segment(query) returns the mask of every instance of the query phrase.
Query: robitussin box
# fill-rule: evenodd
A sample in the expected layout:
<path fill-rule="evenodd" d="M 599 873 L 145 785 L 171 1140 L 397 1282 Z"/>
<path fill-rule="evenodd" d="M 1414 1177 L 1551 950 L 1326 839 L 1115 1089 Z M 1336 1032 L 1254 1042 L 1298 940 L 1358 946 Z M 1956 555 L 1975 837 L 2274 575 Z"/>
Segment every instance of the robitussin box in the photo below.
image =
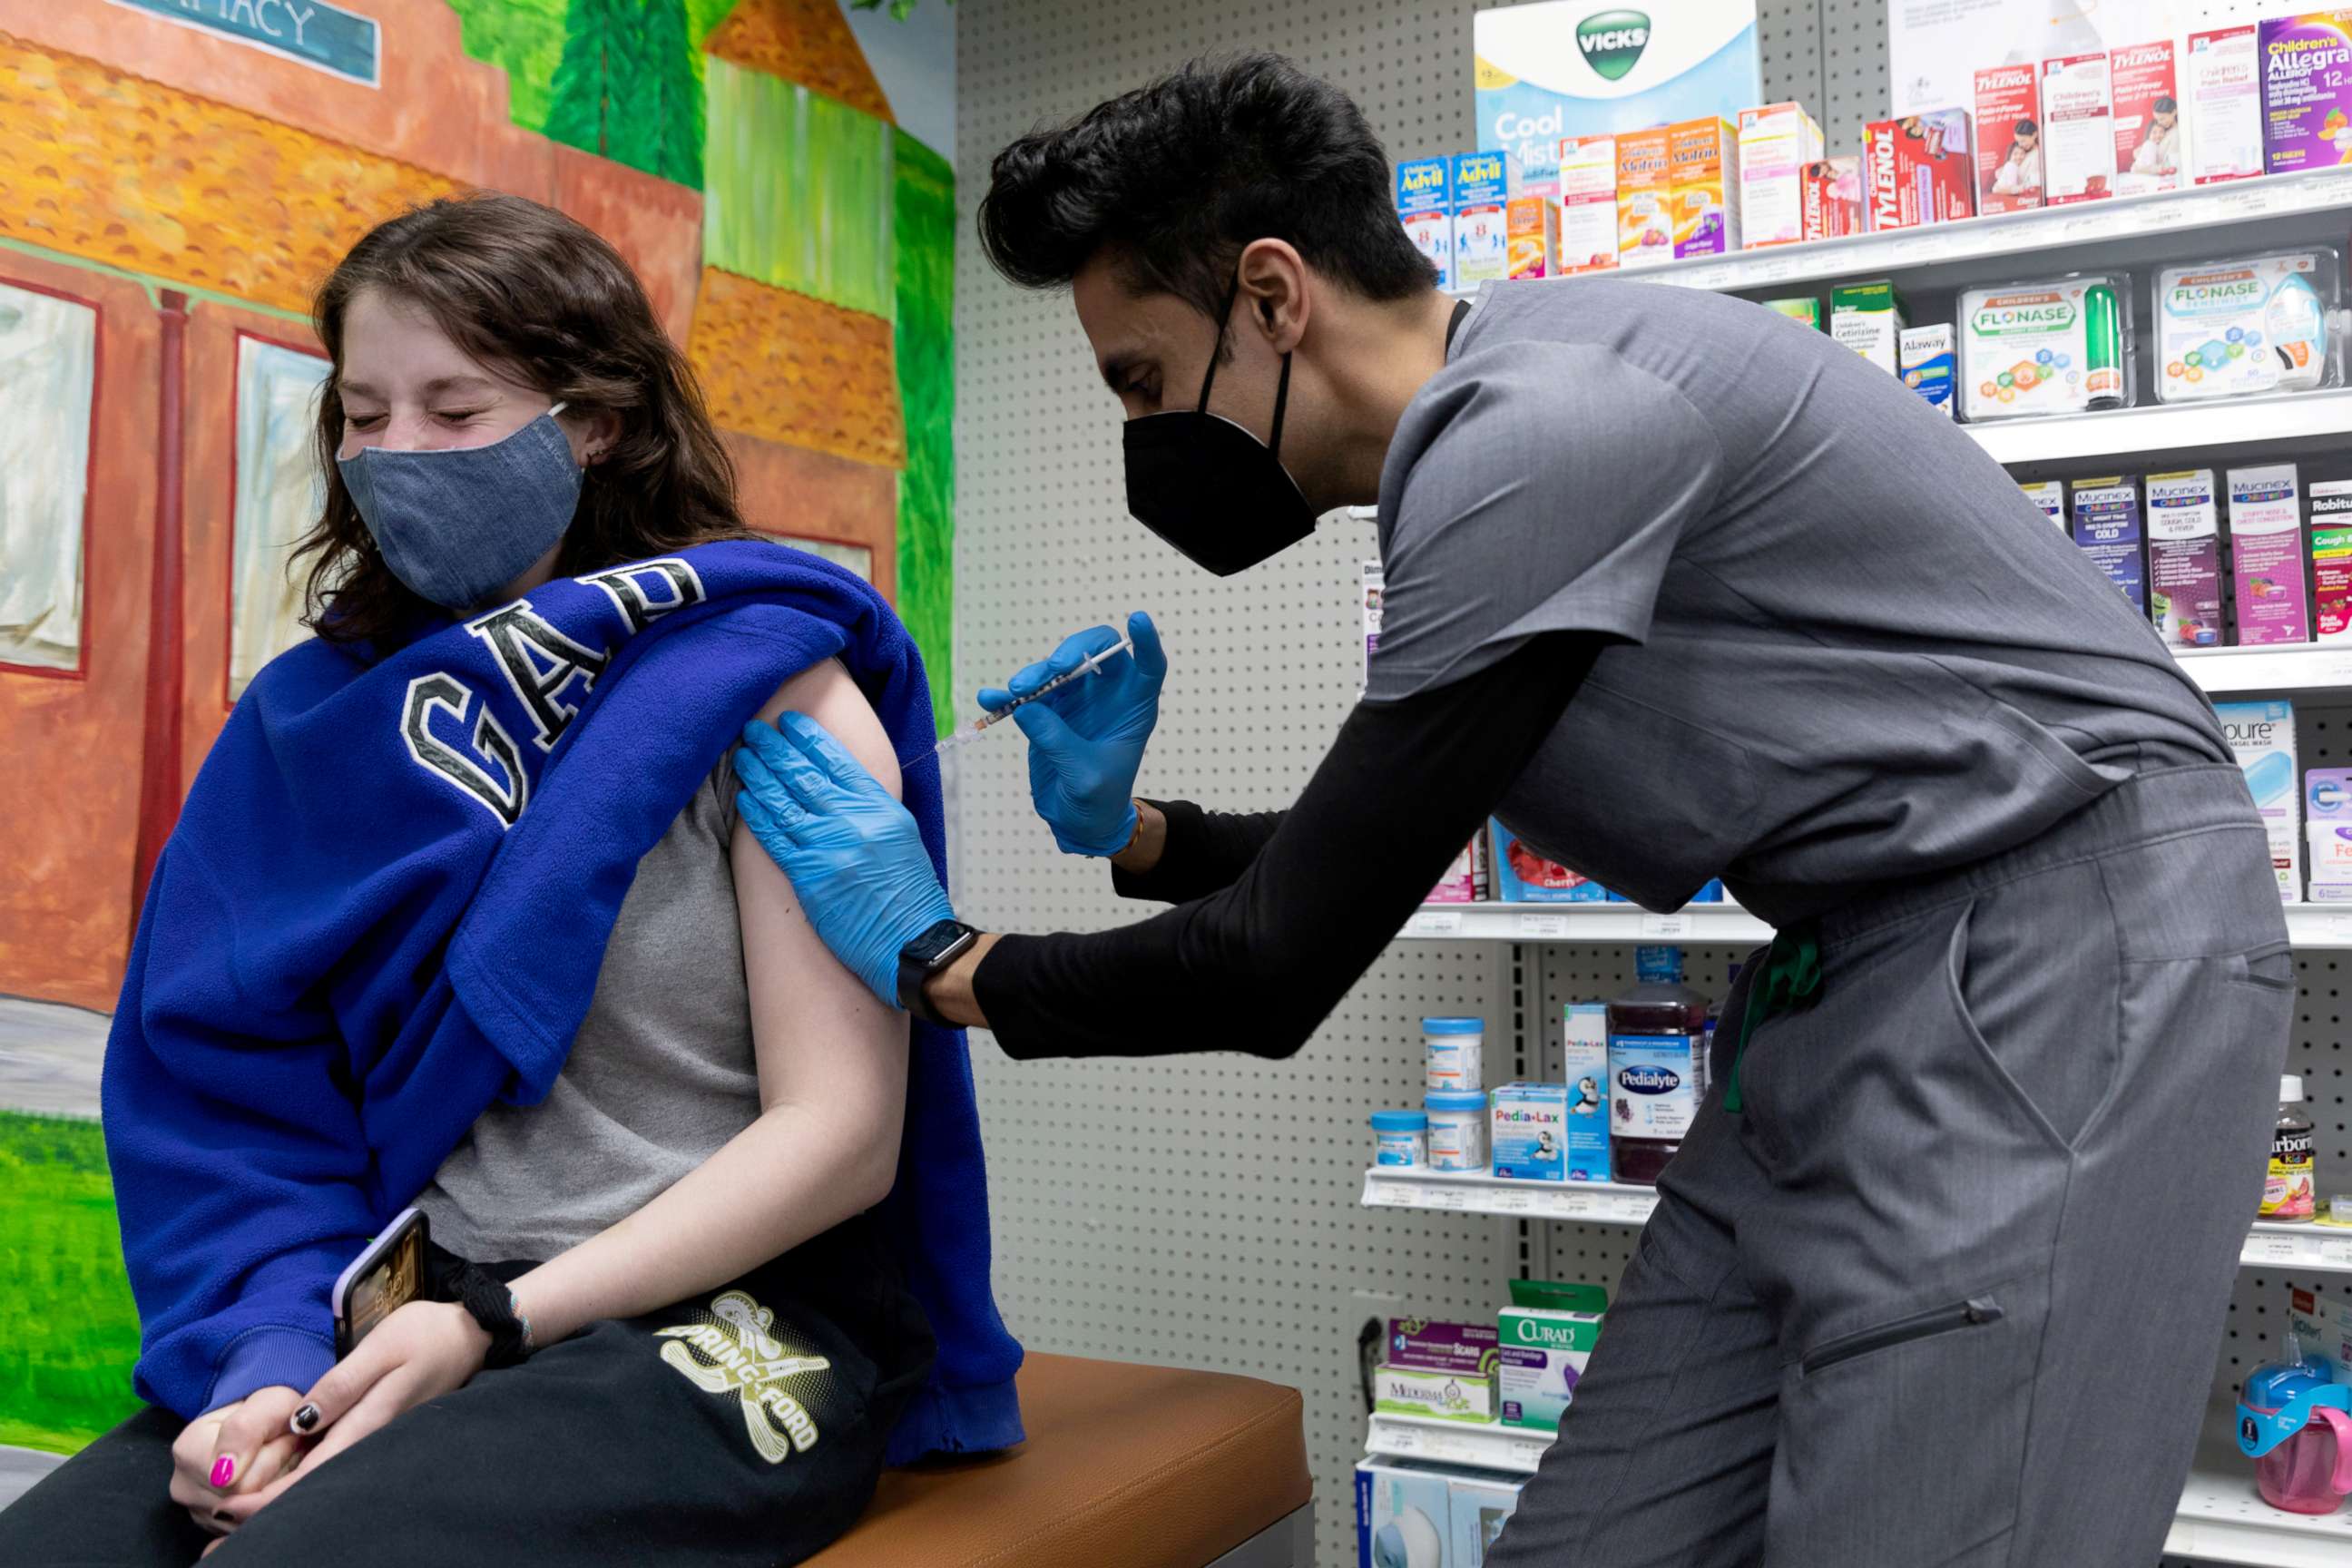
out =
<path fill-rule="evenodd" d="M 1863 160 L 1868 228 L 1872 233 L 1906 228 L 1973 216 L 1974 169 L 1968 112 L 1955 108 L 1874 122 L 1865 126 Z"/>
<path fill-rule="evenodd" d="M 2272 174 L 2352 163 L 2352 11 L 2336 10 L 2309 13 L 2262 21 L 2259 25 L 2266 169 Z"/>
<path fill-rule="evenodd" d="M 2041 66 L 2040 96 L 2042 115 L 2045 203 L 2054 205 L 2105 198 L 2113 194 L 2115 156 L 2109 57 L 2105 53 L 2047 58 Z"/>
<path fill-rule="evenodd" d="M 2111 56 L 2111 83 L 2116 180 L 2114 187 L 2117 195 L 2129 195 L 2175 189 L 2180 184 L 2189 132 L 2179 102 L 2174 45 L 2168 39 L 2118 48 Z"/>
<path fill-rule="evenodd" d="M 2027 63 L 1979 70 L 1975 77 L 1975 118 L 1978 212 L 1990 214 L 2034 208 L 2042 205 L 2043 183 L 2037 68 Z"/>

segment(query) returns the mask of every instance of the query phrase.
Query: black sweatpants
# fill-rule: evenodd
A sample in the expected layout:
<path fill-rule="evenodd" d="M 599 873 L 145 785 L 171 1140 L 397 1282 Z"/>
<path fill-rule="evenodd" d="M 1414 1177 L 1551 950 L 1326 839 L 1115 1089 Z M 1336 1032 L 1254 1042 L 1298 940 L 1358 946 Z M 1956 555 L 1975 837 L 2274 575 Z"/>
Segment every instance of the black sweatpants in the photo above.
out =
<path fill-rule="evenodd" d="M 413 1409 L 302 1479 L 206 1559 L 205 1568 L 419 1568 L 425 1564 L 496 1563 L 500 1567 L 651 1563 L 690 1568 L 788 1568 L 846 1532 L 871 1499 L 889 1433 L 929 1372 L 931 1333 L 868 1216 L 858 1217 L 733 1283 L 636 1319 L 598 1321 L 517 1367 L 482 1373 L 458 1391 Z M 178 1417 L 152 1406 L 93 1444 L 0 1514 L 0 1561 L 15 1568 L 175 1568 L 194 1562 L 210 1540 L 167 1495 Z"/>

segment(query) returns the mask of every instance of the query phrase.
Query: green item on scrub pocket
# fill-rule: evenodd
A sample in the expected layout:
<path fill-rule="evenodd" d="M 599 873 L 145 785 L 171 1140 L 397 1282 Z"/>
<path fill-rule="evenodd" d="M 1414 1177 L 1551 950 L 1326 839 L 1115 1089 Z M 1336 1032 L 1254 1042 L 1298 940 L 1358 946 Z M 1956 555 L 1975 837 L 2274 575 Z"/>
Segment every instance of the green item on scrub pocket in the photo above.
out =
<path fill-rule="evenodd" d="M 1807 1005 L 1818 997 L 1822 985 L 1818 926 L 1810 921 L 1778 931 L 1769 950 L 1762 973 L 1753 981 L 1728 1073 L 1724 1103 L 1726 1110 L 1738 1114 L 1743 1110 L 1740 1070 L 1745 1051 L 1756 1029 L 1769 1017 Z"/>

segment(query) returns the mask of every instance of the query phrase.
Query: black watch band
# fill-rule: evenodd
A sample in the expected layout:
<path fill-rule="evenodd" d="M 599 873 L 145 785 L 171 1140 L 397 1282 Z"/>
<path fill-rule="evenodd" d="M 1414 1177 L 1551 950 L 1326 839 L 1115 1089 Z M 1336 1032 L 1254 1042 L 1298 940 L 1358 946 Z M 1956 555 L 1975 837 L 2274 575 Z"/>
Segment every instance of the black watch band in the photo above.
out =
<path fill-rule="evenodd" d="M 951 919 L 940 921 L 902 947 L 899 956 L 897 991 L 899 1006 L 916 1018 L 944 1026 L 953 1026 L 932 1007 L 924 989 L 929 980 L 973 946 L 980 933 L 974 929 Z"/>

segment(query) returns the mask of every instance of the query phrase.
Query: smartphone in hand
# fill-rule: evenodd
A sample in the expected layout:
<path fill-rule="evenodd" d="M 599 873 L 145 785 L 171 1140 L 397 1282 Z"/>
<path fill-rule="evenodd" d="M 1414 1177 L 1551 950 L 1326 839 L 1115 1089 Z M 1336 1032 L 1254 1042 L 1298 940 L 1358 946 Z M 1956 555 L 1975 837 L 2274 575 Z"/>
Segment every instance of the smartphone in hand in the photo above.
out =
<path fill-rule="evenodd" d="M 331 1296 L 337 1358 L 346 1357 L 373 1329 L 395 1310 L 422 1294 L 428 1226 L 425 1212 L 412 1206 L 396 1216 L 338 1277 Z"/>

